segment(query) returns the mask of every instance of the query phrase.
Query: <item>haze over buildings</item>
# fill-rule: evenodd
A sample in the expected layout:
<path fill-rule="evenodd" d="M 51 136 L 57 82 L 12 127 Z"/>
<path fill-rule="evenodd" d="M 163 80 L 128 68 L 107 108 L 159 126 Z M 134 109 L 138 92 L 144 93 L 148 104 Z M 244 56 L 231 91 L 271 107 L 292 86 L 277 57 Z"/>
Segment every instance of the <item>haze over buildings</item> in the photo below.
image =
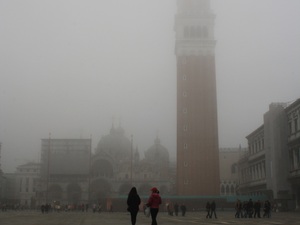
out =
<path fill-rule="evenodd" d="M 176 0 L 133 0 L 129 2 L 120 0 L 94 1 L 83 2 L 79 1 L 33 1 L 0 1 L 0 142 L 2 142 L 2 169 L 6 172 L 14 171 L 17 165 L 33 160 L 40 161 L 40 139 L 48 137 L 50 131 L 53 138 L 89 138 L 92 134 L 93 150 L 96 144 L 112 125 L 121 123 L 127 132 L 127 136 L 133 135 L 134 144 L 143 152 L 151 145 L 156 136 L 160 137 L 162 144 L 168 148 L 174 157 L 176 150 L 176 60 L 174 50 L 175 37 L 174 30 L 174 18 L 176 11 Z M 300 52 L 300 27 L 296 24 L 299 19 L 300 2 L 296 0 L 242 0 L 232 0 L 220 1 L 214 0 L 211 5 L 215 14 L 216 66 L 218 103 L 219 141 L 220 147 L 236 147 L 240 144 L 246 146 L 246 136 L 262 123 L 262 116 L 271 102 L 289 102 L 299 98 L 300 68 L 299 64 Z"/>

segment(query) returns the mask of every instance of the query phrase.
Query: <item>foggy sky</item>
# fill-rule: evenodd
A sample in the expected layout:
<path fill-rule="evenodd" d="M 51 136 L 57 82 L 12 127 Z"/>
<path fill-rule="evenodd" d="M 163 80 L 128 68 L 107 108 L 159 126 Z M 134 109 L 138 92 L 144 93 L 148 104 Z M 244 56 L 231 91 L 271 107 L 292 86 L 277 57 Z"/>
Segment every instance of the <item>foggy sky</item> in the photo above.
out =
<path fill-rule="evenodd" d="M 91 1 L 65 0 L 60 1 L 18 0 L 0 0 L 0 142 L 2 142 L 2 169 L 6 172 L 13 172 L 16 166 L 33 160 L 38 162 L 40 157 L 41 139 L 48 138 L 51 131 L 51 138 L 92 138 L 94 148 L 102 136 L 108 134 L 113 122 L 116 128 L 120 124 L 125 130 L 127 138 L 133 135 L 134 147 L 138 147 L 142 155 L 153 143 L 157 136 L 173 156 L 176 151 L 176 60 L 174 52 L 175 35 L 174 30 L 174 18 L 176 11 L 176 0 L 115 0 Z M 211 4 L 216 17 L 215 33 L 216 44 L 216 61 L 220 147 L 230 147 L 247 146 L 245 137 L 263 123 L 263 116 L 271 102 L 290 102 L 300 97 L 299 85 L 300 81 L 300 28 L 297 23 L 300 19 L 300 0 L 225 0 L 213 0 Z"/>

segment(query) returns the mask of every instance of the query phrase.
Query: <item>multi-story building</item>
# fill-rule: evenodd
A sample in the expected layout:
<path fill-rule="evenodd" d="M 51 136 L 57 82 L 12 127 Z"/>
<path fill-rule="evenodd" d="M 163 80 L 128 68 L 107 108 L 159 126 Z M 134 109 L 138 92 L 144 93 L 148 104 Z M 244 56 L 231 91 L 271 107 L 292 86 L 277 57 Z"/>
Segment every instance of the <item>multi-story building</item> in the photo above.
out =
<path fill-rule="evenodd" d="M 291 185 L 293 197 L 295 200 L 296 208 L 299 209 L 300 203 L 300 99 L 299 99 L 286 108 L 286 112 L 288 121 L 288 145 L 289 165 L 288 169 L 289 171 L 289 181 Z"/>
<path fill-rule="evenodd" d="M 37 191 L 39 187 L 40 173 L 40 164 L 38 163 L 28 163 L 17 167 L 17 172 L 15 173 L 16 177 L 16 184 L 17 186 L 16 191 L 17 199 L 19 199 L 19 202 L 22 207 L 28 208 L 32 208 L 36 207 L 37 196 Z"/>
<path fill-rule="evenodd" d="M 38 198 L 40 204 L 64 200 L 65 203 L 83 202 L 87 202 L 89 198 L 89 180 L 91 153 L 91 139 L 50 139 L 42 139 L 41 156 L 41 184 Z"/>
<path fill-rule="evenodd" d="M 215 16 L 211 9 L 209 0 L 177 0 L 178 9 L 175 19 L 175 23 L 176 41 L 175 52 L 177 59 L 177 195 L 220 195 L 219 157 L 218 137 L 216 80 L 215 69 L 215 51 L 214 26 Z"/>
<path fill-rule="evenodd" d="M 239 164 L 240 183 L 238 191 L 242 194 L 247 195 L 265 195 L 269 199 L 277 203 L 283 209 L 287 209 L 291 199 L 291 188 L 288 182 L 288 170 L 289 166 L 288 147 L 288 126 L 286 110 L 288 104 L 284 103 L 272 103 L 269 107 L 269 111 L 264 114 L 264 120 L 263 125 L 258 128 L 246 137 L 248 141 L 248 152 L 240 159 Z"/>

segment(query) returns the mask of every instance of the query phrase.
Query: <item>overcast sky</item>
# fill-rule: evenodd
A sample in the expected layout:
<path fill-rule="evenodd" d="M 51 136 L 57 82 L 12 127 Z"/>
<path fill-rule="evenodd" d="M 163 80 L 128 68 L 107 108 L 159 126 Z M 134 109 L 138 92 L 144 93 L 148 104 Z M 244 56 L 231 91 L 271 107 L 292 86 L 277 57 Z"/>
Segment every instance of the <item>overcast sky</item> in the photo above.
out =
<path fill-rule="evenodd" d="M 92 135 L 94 148 L 102 136 L 108 134 L 113 122 L 117 126 L 121 124 L 129 138 L 133 134 L 133 141 L 142 154 L 154 143 L 154 139 L 159 136 L 163 145 L 174 155 L 176 151 L 176 59 L 174 53 L 174 16 L 176 12 L 176 0 L 90 0 L 86 1 L 72 0 L 55 1 L 51 0 L 0 0 L 0 142 L 2 142 L 2 156 L 1 161 L 3 172 L 14 172 L 15 166 L 31 161 L 40 161 L 41 138 L 48 138 L 51 131 L 51 138 L 88 138 Z M 271 102 L 291 102 L 300 97 L 300 25 L 300 0 L 212 0 L 212 8 L 216 15 L 215 36 L 217 41 L 216 50 L 216 60 L 219 126 L 219 147 L 229 147 L 248 146 L 245 137 L 263 123 L 263 116 Z"/>

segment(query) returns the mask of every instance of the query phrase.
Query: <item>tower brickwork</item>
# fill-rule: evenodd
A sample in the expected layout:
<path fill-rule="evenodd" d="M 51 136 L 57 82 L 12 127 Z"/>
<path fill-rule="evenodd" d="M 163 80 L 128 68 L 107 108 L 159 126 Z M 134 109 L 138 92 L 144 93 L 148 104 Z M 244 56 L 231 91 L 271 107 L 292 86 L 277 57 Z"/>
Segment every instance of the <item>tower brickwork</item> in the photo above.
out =
<path fill-rule="evenodd" d="M 219 158 L 218 147 L 217 99 L 215 67 L 215 54 L 214 25 L 215 15 L 212 13 L 209 0 L 177 0 L 178 10 L 175 19 L 175 23 L 176 41 L 175 52 L 177 59 L 177 195 L 219 195 L 220 191 Z"/>

